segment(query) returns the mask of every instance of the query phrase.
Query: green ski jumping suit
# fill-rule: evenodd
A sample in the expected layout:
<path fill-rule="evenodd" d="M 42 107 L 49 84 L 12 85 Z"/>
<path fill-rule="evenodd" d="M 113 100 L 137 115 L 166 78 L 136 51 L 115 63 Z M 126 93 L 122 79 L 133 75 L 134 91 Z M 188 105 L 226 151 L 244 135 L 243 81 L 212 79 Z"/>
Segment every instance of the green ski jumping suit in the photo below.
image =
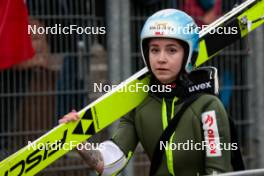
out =
<path fill-rule="evenodd" d="M 219 99 L 215 96 L 207 94 L 203 94 L 187 108 L 180 120 L 170 141 L 169 146 L 173 146 L 175 147 L 168 148 L 163 156 L 162 163 L 158 169 L 156 175 L 165 176 L 169 175 L 184 176 L 193 176 L 207 174 L 211 174 L 214 172 L 226 172 L 232 170 L 231 161 L 231 156 L 230 147 L 226 150 L 216 151 L 212 149 L 196 150 L 190 148 L 186 150 L 182 148 L 175 148 L 176 144 L 183 143 L 201 144 L 203 140 L 208 139 L 209 143 L 220 144 L 230 144 L 230 132 L 228 118 L 225 109 Z M 166 127 L 170 120 L 180 109 L 184 101 L 184 99 L 173 96 L 164 98 L 161 96 L 154 93 L 149 93 L 148 97 L 135 109 L 127 116 L 122 118 L 116 131 L 112 139 L 120 148 L 127 157 L 130 152 L 133 152 L 140 141 L 146 153 L 151 160 L 155 147 L 163 131 Z M 213 118 L 206 118 L 211 116 Z M 159 146 L 164 147 L 164 145 Z"/>

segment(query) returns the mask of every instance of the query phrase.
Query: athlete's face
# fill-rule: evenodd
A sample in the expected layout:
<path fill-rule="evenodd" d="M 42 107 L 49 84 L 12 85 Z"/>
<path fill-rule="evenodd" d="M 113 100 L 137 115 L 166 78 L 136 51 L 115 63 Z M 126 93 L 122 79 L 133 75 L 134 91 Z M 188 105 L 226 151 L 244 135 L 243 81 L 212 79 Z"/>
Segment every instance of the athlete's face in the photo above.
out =
<path fill-rule="evenodd" d="M 170 83 L 176 79 L 181 69 L 182 64 L 184 55 L 184 49 L 180 42 L 174 39 L 162 38 L 154 38 L 150 40 L 149 45 L 149 60 L 151 69 L 153 73 L 160 82 L 164 84 Z"/>

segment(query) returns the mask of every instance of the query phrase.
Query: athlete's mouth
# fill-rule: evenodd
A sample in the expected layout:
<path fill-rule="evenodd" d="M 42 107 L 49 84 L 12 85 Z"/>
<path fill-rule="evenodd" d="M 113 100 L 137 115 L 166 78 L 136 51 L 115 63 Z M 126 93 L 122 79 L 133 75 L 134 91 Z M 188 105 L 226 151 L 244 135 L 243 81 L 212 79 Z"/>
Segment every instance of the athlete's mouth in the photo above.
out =
<path fill-rule="evenodd" d="M 160 71 L 168 71 L 170 69 L 162 68 L 158 68 L 155 70 Z"/>

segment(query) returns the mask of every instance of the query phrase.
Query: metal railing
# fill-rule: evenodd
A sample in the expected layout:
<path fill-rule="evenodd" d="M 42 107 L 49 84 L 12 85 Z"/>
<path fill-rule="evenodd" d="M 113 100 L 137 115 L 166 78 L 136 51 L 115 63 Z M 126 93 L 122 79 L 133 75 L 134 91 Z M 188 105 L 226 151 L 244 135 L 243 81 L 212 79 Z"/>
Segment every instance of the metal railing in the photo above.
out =
<path fill-rule="evenodd" d="M 263 168 L 261 169 L 253 169 L 245 171 L 241 171 L 233 172 L 222 174 L 218 174 L 218 176 L 263 176 L 264 174 L 264 170 Z"/>

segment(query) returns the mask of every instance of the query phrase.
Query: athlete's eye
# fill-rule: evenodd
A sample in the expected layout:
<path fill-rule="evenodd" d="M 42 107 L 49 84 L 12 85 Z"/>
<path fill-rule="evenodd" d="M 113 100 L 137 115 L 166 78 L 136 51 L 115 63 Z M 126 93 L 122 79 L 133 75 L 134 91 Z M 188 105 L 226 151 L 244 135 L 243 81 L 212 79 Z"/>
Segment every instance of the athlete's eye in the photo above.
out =
<path fill-rule="evenodd" d="M 173 47 L 171 47 L 166 50 L 170 53 L 168 54 L 174 54 L 179 51 L 175 48 Z"/>
<path fill-rule="evenodd" d="M 159 49 L 154 47 L 152 47 L 151 49 L 150 47 L 150 52 L 153 54 L 155 54 L 159 52 Z"/>

